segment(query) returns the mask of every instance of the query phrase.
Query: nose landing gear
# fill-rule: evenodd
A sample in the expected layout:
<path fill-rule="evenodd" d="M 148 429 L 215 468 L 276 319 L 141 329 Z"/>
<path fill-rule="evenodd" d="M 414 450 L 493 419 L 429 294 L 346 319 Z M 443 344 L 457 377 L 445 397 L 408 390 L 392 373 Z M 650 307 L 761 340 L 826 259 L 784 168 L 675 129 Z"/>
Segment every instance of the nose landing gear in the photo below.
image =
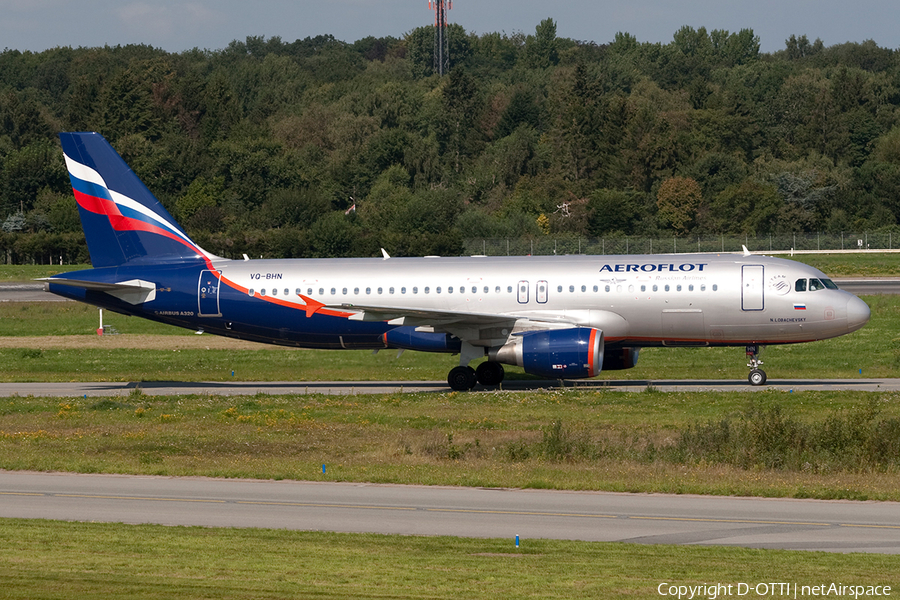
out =
<path fill-rule="evenodd" d="M 760 347 L 757 345 L 748 345 L 746 348 L 746 352 L 749 362 L 747 366 L 751 368 L 748 378 L 749 383 L 753 386 L 760 386 L 765 384 L 767 379 L 766 373 L 758 366 L 764 363 L 759 359 Z"/>

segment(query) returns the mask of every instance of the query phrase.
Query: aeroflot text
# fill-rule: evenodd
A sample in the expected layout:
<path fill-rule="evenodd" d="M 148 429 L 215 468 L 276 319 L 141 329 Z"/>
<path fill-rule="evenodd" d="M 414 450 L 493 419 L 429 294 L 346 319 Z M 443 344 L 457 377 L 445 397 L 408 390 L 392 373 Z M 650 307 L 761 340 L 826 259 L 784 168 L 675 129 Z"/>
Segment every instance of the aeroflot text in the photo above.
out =
<path fill-rule="evenodd" d="M 669 263 L 647 264 L 620 264 L 605 264 L 600 268 L 599 272 L 688 272 L 697 271 L 702 272 L 709 263 L 686 263 L 677 265 Z"/>
<path fill-rule="evenodd" d="M 684 600 L 690 600 L 694 598 L 704 598 L 708 600 L 714 600 L 718 598 L 737 597 L 846 597 L 850 598 L 881 597 L 890 597 L 892 590 L 890 586 L 872 585 L 844 585 L 840 584 L 802 585 L 786 582 L 749 584 L 745 583 L 721 584 L 681 585 L 664 582 L 658 585 L 657 591 L 660 596 L 667 596 Z"/>

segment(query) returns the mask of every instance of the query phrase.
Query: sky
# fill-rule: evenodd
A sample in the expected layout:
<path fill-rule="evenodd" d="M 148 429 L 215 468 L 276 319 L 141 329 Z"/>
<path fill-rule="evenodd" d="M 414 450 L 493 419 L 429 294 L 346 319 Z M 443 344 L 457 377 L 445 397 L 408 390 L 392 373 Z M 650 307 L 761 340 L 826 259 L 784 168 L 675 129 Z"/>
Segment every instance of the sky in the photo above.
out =
<path fill-rule="evenodd" d="M 426 0 L 0 0 L 0 48 L 36 52 L 60 46 L 91 47 L 107 45 L 148 44 L 174 53 L 194 48 L 217 50 L 249 36 L 280 37 L 286 42 L 327 33 L 349 43 L 365 37 L 400 37 L 416 27 L 432 24 L 434 16 Z M 675 32 L 684 25 L 734 32 L 750 27 L 760 39 L 762 52 L 780 51 L 789 35 L 806 35 L 811 42 L 820 37 L 826 46 L 872 39 L 883 48 L 900 49 L 900 5 L 894 0 L 660 0 L 567 0 L 547 3 L 506 0 L 456 0 L 448 13 L 449 21 L 463 26 L 467 32 L 533 33 L 538 22 L 549 17 L 555 19 L 558 36 L 602 44 L 611 41 L 617 32 L 629 32 L 641 42 L 670 42 Z"/>

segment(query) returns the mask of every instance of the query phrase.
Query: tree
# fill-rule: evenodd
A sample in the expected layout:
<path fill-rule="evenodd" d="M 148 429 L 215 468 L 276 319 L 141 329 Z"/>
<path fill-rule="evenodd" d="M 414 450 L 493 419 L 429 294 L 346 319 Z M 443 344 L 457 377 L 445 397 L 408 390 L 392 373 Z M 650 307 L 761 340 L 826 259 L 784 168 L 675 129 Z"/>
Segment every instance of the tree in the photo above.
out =
<path fill-rule="evenodd" d="M 659 218 L 678 232 L 683 234 L 688 232 L 696 217 L 696 213 L 702 200 L 702 192 L 700 186 L 694 179 L 682 177 L 673 177 L 663 181 L 657 193 L 657 204 Z"/>
<path fill-rule="evenodd" d="M 463 69 L 458 67 L 451 71 L 443 93 L 444 113 L 440 137 L 443 153 L 456 172 L 461 172 L 463 161 L 479 151 L 483 139 L 480 130 L 476 126 L 477 120 L 481 113 L 481 100 L 476 80 Z"/>
<path fill-rule="evenodd" d="M 555 65 L 559 62 L 557 28 L 555 21 L 551 17 L 541 21 L 536 28 L 535 35 L 526 37 L 523 57 L 528 68 L 542 69 Z"/>
<path fill-rule="evenodd" d="M 615 233 L 633 234 L 641 214 L 642 204 L 642 196 L 635 192 L 606 189 L 598 189 L 590 194 L 588 206 L 590 234 L 598 237 L 606 234 Z"/>
<path fill-rule="evenodd" d="M 775 187 L 749 178 L 739 183 L 728 186 L 717 195 L 711 207 L 710 222 L 716 231 L 724 233 L 736 233 L 752 235 L 762 235 L 774 232 L 783 203 Z"/>

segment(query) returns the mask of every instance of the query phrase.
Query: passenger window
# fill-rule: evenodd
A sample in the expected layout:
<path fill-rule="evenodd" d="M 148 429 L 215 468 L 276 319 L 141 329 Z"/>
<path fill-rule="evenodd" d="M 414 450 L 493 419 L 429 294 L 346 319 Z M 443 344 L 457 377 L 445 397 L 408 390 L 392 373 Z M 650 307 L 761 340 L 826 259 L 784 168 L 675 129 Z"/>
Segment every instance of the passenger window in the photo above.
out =
<path fill-rule="evenodd" d="M 430 287 L 426 286 L 424 289 L 424 293 L 427 294 L 431 293 L 430 292 Z M 414 294 L 415 292 L 415 287 L 414 289 Z"/>
<path fill-rule="evenodd" d="M 331 288 L 331 295 L 336 295 L 336 288 Z"/>
<path fill-rule="evenodd" d="M 677 292 L 681 292 L 682 290 L 682 286 L 681 284 L 677 284 L 676 289 Z"/>
<path fill-rule="evenodd" d="M 706 288 L 705 284 L 701 284 L 700 289 L 701 292 L 703 292 L 707 289 Z"/>
<path fill-rule="evenodd" d="M 266 296 L 266 289 L 261 289 L 260 293 L 262 297 L 263 296 Z"/>
<path fill-rule="evenodd" d="M 319 295 L 324 295 L 325 293 L 325 292 L 324 288 L 320 288 L 319 291 Z"/>
<path fill-rule="evenodd" d="M 610 285 L 607 284 L 605 287 L 605 292 L 610 292 L 611 288 L 610 289 Z"/>
<path fill-rule="evenodd" d="M 688 287 L 688 291 L 691 292 L 695 291 L 694 290 L 694 288 L 693 284 L 690 284 Z"/>
<path fill-rule="evenodd" d="M 717 284 L 713 284 L 712 289 L 713 292 L 717 291 L 718 287 Z"/>
<path fill-rule="evenodd" d="M 252 297 L 255 293 L 253 288 L 250 288 L 248 291 L 248 295 Z"/>
<path fill-rule="evenodd" d="M 574 285 L 570 285 L 569 287 L 569 291 L 570 293 L 574 293 L 575 289 Z"/>
<path fill-rule="evenodd" d="M 587 286 L 583 285 L 581 287 L 581 292 L 586 292 L 586 287 Z"/>
<path fill-rule="evenodd" d="M 354 288 L 354 295 L 359 295 L 359 288 L 357 287 L 358 288 Z"/>
<path fill-rule="evenodd" d="M 284 291 L 284 295 L 287 296 L 289 295 L 289 289 L 285 288 Z"/>
<path fill-rule="evenodd" d="M 436 293 L 439 294 L 441 293 L 441 288 L 439 285 L 436 289 Z"/>
<path fill-rule="evenodd" d="M 594 285 L 593 288 L 593 292 L 598 292 L 598 288 L 599 289 L 597 285 Z"/>
<path fill-rule="evenodd" d="M 471 290 L 472 294 L 477 294 L 477 288 L 476 286 L 472 286 Z"/>
<path fill-rule="evenodd" d="M 646 285 L 642 284 L 641 287 L 641 293 L 646 292 Z"/>
<path fill-rule="evenodd" d="M 629 285 L 628 287 L 628 291 L 629 293 L 633 293 L 634 291 L 634 287 L 633 285 Z"/>
<path fill-rule="evenodd" d="M 507 293 L 513 293 L 513 288 L 512 286 L 508 286 L 507 291 Z"/>
<path fill-rule="evenodd" d="M 663 290 L 667 292 L 670 291 L 670 285 L 668 284 L 666 284 Z"/>
<path fill-rule="evenodd" d="M 561 286 L 558 286 L 558 293 L 562 293 L 563 291 L 563 286 L 559 285 Z"/>
<path fill-rule="evenodd" d="M 406 287 L 401 287 L 400 292 L 401 294 L 405 294 L 406 292 Z"/>
<path fill-rule="evenodd" d="M 452 294 L 453 292 L 453 287 L 451 286 L 449 286 L 447 292 L 448 290 L 448 294 Z"/>
<path fill-rule="evenodd" d="M 278 291 L 277 288 L 273 288 L 272 293 L 273 296 L 277 296 L 278 295 Z"/>
<path fill-rule="evenodd" d="M 489 288 L 488 286 L 484 286 L 483 290 L 484 294 L 488 294 L 489 292 Z"/>
<path fill-rule="evenodd" d="M 383 289 L 382 287 L 378 287 L 377 290 L 378 295 L 382 295 L 383 293 Z"/>
<path fill-rule="evenodd" d="M 302 290 L 299 288 L 297 288 L 296 291 L 296 295 L 298 295 L 298 296 L 302 294 Z"/>
<path fill-rule="evenodd" d="M 805 292 L 807 288 L 807 280 L 805 279 L 798 279 L 795 283 L 795 291 L 798 292 Z"/>
<path fill-rule="evenodd" d="M 652 288 L 653 293 L 658 291 L 658 285 L 654 284 Z"/>
<path fill-rule="evenodd" d="M 495 293 L 500 294 L 501 292 L 501 288 L 500 286 L 496 286 L 495 289 Z"/>
<path fill-rule="evenodd" d="M 371 288 L 369 287 L 367 287 L 365 291 L 366 294 L 369 295 L 371 294 Z"/>
<path fill-rule="evenodd" d="M 390 287 L 389 290 L 389 294 L 392 295 L 395 293 L 395 289 L 394 287 Z"/>
<path fill-rule="evenodd" d="M 348 293 L 348 288 L 343 288 L 342 290 L 342 294 L 345 295 L 349 294 Z"/>

